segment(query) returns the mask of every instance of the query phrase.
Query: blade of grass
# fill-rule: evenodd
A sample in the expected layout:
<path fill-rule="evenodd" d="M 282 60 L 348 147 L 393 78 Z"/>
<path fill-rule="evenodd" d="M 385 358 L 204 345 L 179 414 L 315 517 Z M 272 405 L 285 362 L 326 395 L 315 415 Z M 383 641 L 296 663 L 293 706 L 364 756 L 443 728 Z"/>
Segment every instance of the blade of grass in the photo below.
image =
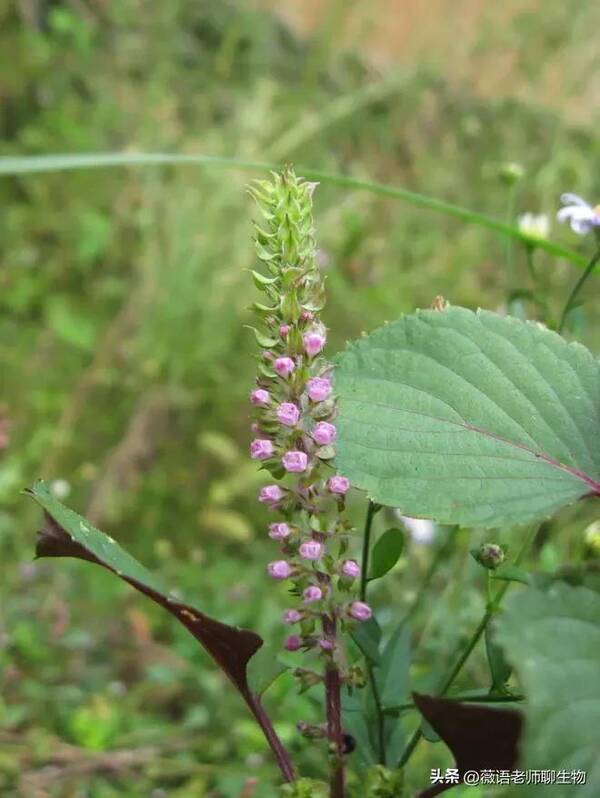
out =
<path fill-rule="evenodd" d="M 194 165 L 260 171 L 278 170 L 280 164 L 226 157 L 185 154 L 149 153 L 86 153 L 75 155 L 52 155 L 4 157 L 0 158 L 0 175 L 17 175 L 89 168 L 102 168 L 120 166 L 164 165 Z M 522 242 L 524 245 L 531 244 L 531 239 L 518 228 L 489 216 L 417 192 L 364 179 L 298 167 L 297 171 L 308 179 L 336 186 L 366 191 L 378 195 L 406 201 L 417 207 L 425 208 L 480 226 Z M 571 250 L 548 240 L 540 239 L 535 242 L 537 248 L 557 257 L 563 258 L 584 269 L 588 263 L 586 258 Z"/>

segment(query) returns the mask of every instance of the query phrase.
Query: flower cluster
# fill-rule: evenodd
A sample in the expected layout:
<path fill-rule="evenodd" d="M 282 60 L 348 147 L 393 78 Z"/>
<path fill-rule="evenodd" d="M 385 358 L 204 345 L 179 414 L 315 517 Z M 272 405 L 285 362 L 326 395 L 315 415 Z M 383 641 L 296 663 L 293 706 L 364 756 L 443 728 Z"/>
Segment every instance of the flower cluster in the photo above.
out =
<path fill-rule="evenodd" d="M 352 621 L 365 621 L 372 615 L 369 606 L 351 597 L 361 570 L 357 562 L 347 557 L 351 527 L 344 517 L 345 497 L 350 485 L 344 476 L 333 474 L 329 464 L 335 453 L 337 407 L 332 384 L 332 367 L 323 354 L 328 332 L 319 317 L 325 301 L 324 281 L 317 265 L 312 218 L 312 196 L 315 185 L 298 178 L 290 168 L 274 176 L 271 181 L 256 182 L 249 191 L 257 202 L 262 218 L 256 225 L 256 252 L 267 273 L 253 271 L 255 285 L 266 294 L 266 303 L 255 303 L 253 308 L 261 320 L 261 330 L 254 330 L 262 353 L 259 359 L 257 383 L 249 398 L 255 415 L 250 453 L 277 480 L 261 489 L 258 499 L 282 518 L 269 525 L 268 536 L 280 545 L 281 556 L 268 564 L 268 575 L 275 580 L 288 580 L 299 605 L 284 612 L 283 623 L 298 627 L 298 632 L 287 637 L 284 648 L 292 650 L 312 648 L 335 660 L 340 658 L 337 630 Z"/>

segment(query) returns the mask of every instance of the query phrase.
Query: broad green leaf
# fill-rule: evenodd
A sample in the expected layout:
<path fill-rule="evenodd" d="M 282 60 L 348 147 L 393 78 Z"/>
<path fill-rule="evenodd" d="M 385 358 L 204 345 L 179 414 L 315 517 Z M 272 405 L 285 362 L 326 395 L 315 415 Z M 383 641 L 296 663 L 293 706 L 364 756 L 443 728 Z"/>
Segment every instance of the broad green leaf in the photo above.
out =
<path fill-rule="evenodd" d="M 396 564 L 402 553 L 404 545 L 404 534 L 399 528 L 391 528 L 386 531 L 377 541 L 372 550 L 370 558 L 370 563 L 369 580 L 377 579 L 382 577 L 390 571 Z"/>
<path fill-rule="evenodd" d="M 381 628 L 376 620 L 373 616 L 368 621 L 358 624 L 351 629 L 351 637 L 365 657 L 372 663 L 376 665 L 380 663 L 381 660 L 379 648 L 381 637 Z"/>
<path fill-rule="evenodd" d="M 555 798 L 575 795 L 579 798 L 596 798 L 600 793 L 600 758 L 598 754 L 598 736 L 600 728 L 600 595 L 586 588 L 557 583 L 545 592 L 529 588 L 514 594 L 506 601 L 505 611 L 497 620 L 497 639 L 517 673 L 527 695 L 523 767 L 555 770 L 582 770 L 587 772 L 586 784 L 531 788 L 524 795 L 545 795 L 542 790 L 550 790 Z"/>
<path fill-rule="evenodd" d="M 578 344 L 571 344 L 540 325 L 481 311 L 475 313 L 459 307 L 440 311 L 421 311 L 388 325 L 350 345 L 337 359 L 336 388 L 340 398 L 336 468 L 377 502 L 400 508 L 406 515 L 433 518 L 441 522 L 490 527 L 526 523 L 549 516 L 558 509 L 585 496 L 600 493 L 600 365 L 590 352 Z"/>
<path fill-rule="evenodd" d="M 248 685 L 252 693 L 261 697 L 278 677 L 282 675 L 285 671 L 289 670 L 289 666 L 282 662 L 278 656 L 279 650 L 271 644 L 264 644 L 250 659 L 247 664 L 246 672 Z"/>
<path fill-rule="evenodd" d="M 397 628 L 392 635 L 383 652 L 380 665 L 375 672 L 375 677 L 378 683 L 381 703 L 383 708 L 396 706 L 408 700 L 409 690 L 410 642 L 410 631 L 407 625 L 402 623 Z"/>

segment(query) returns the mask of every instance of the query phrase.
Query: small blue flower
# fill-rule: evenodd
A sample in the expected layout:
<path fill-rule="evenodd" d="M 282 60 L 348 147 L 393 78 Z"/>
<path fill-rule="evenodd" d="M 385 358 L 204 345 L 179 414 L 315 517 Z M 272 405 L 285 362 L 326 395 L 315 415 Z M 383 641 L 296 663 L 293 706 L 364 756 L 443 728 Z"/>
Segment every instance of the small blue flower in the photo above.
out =
<path fill-rule="evenodd" d="M 590 232 L 592 229 L 600 227 L 600 206 L 593 207 L 579 196 L 571 193 L 564 193 L 560 199 L 563 206 L 557 213 L 557 218 L 559 222 L 563 222 L 568 221 L 573 231 L 579 235 L 584 235 Z"/>

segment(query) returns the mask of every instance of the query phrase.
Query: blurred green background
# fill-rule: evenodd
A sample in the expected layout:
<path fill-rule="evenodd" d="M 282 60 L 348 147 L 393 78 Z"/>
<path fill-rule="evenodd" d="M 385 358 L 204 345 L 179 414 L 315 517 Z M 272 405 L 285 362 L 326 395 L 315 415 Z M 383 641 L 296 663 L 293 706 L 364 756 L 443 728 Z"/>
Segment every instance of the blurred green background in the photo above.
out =
<path fill-rule="evenodd" d="M 205 612 L 280 640 L 285 593 L 265 580 L 264 566 L 275 550 L 264 534 L 268 516 L 254 501 L 261 477 L 248 459 L 248 392 L 253 382 L 255 345 L 245 325 L 256 292 L 246 270 L 253 265 L 251 205 L 244 191 L 249 172 L 180 166 L 108 169 L 1 178 L 0 396 L 0 792 L 2 796 L 85 798 L 188 796 L 274 796 L 276 775 L 262 738 L 241 702 L 193 639 L 171 619 L 113 578 L 81 562 L 31 561 L 39 513 L 19 492 L 39 476 L 51 482 L 57 494 L 169 580 L 197 597 Z M 211 154 L 283 162 L 401 185 L 513 222 L 524 211 L 550 215 L 551 237 L 588 255 L 592 246 L 553 222 L 560 192 L 572 189 L 596 202 L 600 194 L 597 126 L 600 9 L 593 0 L 508 0 L 501 4 L 472 0 L 395 0 L 261 3 L 227 0 L 5 0 L 0 9 L 0 155 L 132 150 Z M 545 311 L 515 290 L 535 290 L 555 316 L 580 271 L 537 251 L 533 284 L 524 249 L 481 229 L 371 194 L 321 185 L 315 196 L 315 218 L 330 297 L 325 315 L 333 353 L 348 339 L 443 295 L 453 303 L 543 318 Z M 425 690 L 478 620 L 483 604 L 481 577 L 467 552 L 480 532 L 457 534 L 415 615 L 414 685 Z M 427 546 L 411 541 L 393 575 L 372 594 L 381 621 L 387 629 L 408 610 L 444 537 Z M 296 737 L 294 722 L 321 717 L 315 696 L 296 696 L 284 676 L 266 696 L 280 731 L 307 775 L 321 776 L 322 752 Z M 583 534 L 595 515 L 584 505 L 563 512 L 538 539 L 535 567 L 548 571 L 586 556 Z M 593 348 L 599 342 L 593 280 L 574 321 L 576 336 Z M 442 746 L 427 743 L 415 755 L 413 785 L 427 785 L 429 767 L 450 762 Z M 487 685 L 484 657 L 479 651 L 463 674 L 462 686 Z M 511 188 L 502 177 L 507 163 L 521 165 L 525 176 Z M 365 502 L 357 495 L 353 512 L 360 525 Z"/>

